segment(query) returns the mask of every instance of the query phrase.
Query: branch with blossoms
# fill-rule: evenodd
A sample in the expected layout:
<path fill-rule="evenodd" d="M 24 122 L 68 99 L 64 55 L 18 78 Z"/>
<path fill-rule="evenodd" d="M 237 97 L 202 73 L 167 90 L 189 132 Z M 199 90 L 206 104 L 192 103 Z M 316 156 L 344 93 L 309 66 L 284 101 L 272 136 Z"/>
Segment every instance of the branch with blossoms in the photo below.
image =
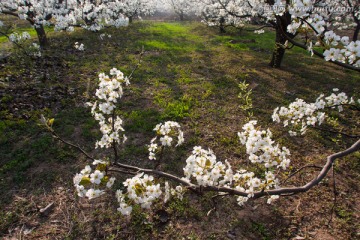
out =
<path fill-rule="evenodd" d="M 289 42 L 295 46 L 299 47 L 307 51 L 311 52 L 311 54 L 321 58 L 323 59 L 324 57 L 324 53 L 322 53 L 314 49 L 312 44 L 310 45 L 303 44 L 295 40 L 287 35 L 287 33 L 283 32 L 285 34 L 283 34 Z M 335 60 L 328 59 L 327 61 L 336 65 L 352 70 L 360 72 L 360 68 L 346 63 Z"/>
<path fill-rule="evenodd" d="M 273 113 L 272 118 L 274 122 L 280 123 L 282 122 L 284 127 L 288 127 L 290 128 L 289 132 L 290 136 L 303 135 L 305 134 L 309 127 L 318 128 L 326 119 L 327 114 L 326 111 L 331 110 L 336 110 L 339 112 L 343 112 L 345 107 L 353 107 L 357 110 L 359 109 L 360 101 L 359 99 L 356 103 L 352 96 L 350 98 L 343 92 L 339 93 L 339 89 L 333 89 L 333 93 L 328 96 L 322 94 L 312 103 L 308 103 L 301 99 L 297 99 L 287 107 L 276 108 Z M 358 138 L 360 136 L 337 132 L 339 133 L 354 138 Z M 332 130 L 328 131 L 336 132 Z"/>
<path fill-rule="evenodd" d="M 93 162 L 88 165 L 75 176 L 73 180 L 78 196 L 94 199 L 110 191 L 116 179 L 114 174 L 128 175 L 132 176 L 123 182 L 123 188 L 116 191 L 116 197 L 119 203 L 118 211 L 125 215 L 130 215 L 134 205 L 138 205 L 145 209 L 150 209 L 153 204 L 160 201 L 166 202 L 173 198 L 182 199 L 185 193 L 189 191 L 201 194 L 203 192 L 215 192 L 223 196 L 236 196 L 238 205 L 243 205 L 249 200 L 267 196 L 267 203 L 270 204 L 281 196 L 287 196 L 307 191 L 321 182 L 330 170 L 335 160 L 360 150 L 360 140 L 344 151 L 328 156 L 325 164 L 318 175 L 306 184 L 299 187 L 281 187 L 280 175 L 290 167 L 290 151 L 273 140 L 273 135 L 270 129 L 263 129 L 257 125 L 257 121 L 250 121 L 242 127 L 242 131 L 238 133 L 239 141 L 244 147 L 250 164 L 260 170 L 255 172 L 245 168 L 234 168 L 229 161 L 219 161 L 213 151 L 196 145 L 186 160 L 182 177 L 156 169 L 148 169 L 122 163 L 117 153 L 116 147 L 126 140 L 122 119 L 116 115 L 116 108 L 123 95 L 123 89 L 130 84 L 129 80 L 120 70 L 112 68 L 109 75 L 103 73 L 99 73 L 99 84 L 95 94 L 96 102 L 87 103 L 94 118 L 99 122 L 100 130 L 103 135 L 100 140 L 96 142 L 95 148 L 114 148 L 114 159 L 96 159 L 88 154 L 78 146 L 62 139 L 52 128 L 53 119 L 48 120 L 42 117 L 42 122 L 52 134 L 64 143 L 78 149 Z M 300 134 L 305 134 L 307 125 L 321 124 L 326 118 L 326 114 L 320 111 L 326 107 L 337 106 L 337 110 L 342 111 L 341 104 L 355 104 L 354 100 L 343 93 L 334 93 L 327 97 L 321 96 L 313 103 L 309 104 L 299 99 L 287 107 L 276 108 L 273 115 L 274 122 L 284 122 L 286 127 L 301 124 Z M 178 122 L 168 121 L 154 126 L 155 137 L 148 144 L 149 160 L 160 163 L 165 148 L 180 146 L 184 141 L 184 135 Z"/>
<path fill-rule="evenodd" d="M 349 36 L 339 36 L 334 31 L 329 30 L 331 14 L 326 14 L 312 10 L 317 7 L 316 3 L 309 1 L 301 0 L 297 0 L 288 6 L 288 10 L 291 14 L 292 18 L 291 24 L 287 26 L 287 29 L 281 29 L 288 41 L 295 45 L 308 51 L 313 55 L 315 55 L 335 64 L 356 71 L 360 71 L 360 41 L 356 40 L 350 41 Z M 302 44 L 296 41 L 287 35 L 291 34 L 295 34 L 297 33 L 303 33 L 307 36 L 311 33 L 316 40 L 315 43 L 307 37 L 306 43 Z M 314 46 L 319 47 L 325 51 L 322 53 L 313 49 Z M 332 3 L 336 7 L 337 2 L 336 1 Z M 277 14 L 280 15 L 284 13 L 282 12 Z"/>
<path fill-rule="evenodd" d="M 28 57 L 41 57 L 41 51 L 40 46 L 35 43 L 33 43 L 29 46 L 25 46 L 26 41 L 31 38 L 30 34 L 29 33 L 25 31 L 20 34 L 15 32 L 16 33 L 9 33 L 7 32 L 11 29 L 9 28 L 5 31 L 1 31 L 0 29 L 0 35 L 4 36 L 5 37 L 13 44 L 19 49 L 21 49 L 24 54 Z M 1 25 L 0 23 L 0 27 L 1 29 Z"/>

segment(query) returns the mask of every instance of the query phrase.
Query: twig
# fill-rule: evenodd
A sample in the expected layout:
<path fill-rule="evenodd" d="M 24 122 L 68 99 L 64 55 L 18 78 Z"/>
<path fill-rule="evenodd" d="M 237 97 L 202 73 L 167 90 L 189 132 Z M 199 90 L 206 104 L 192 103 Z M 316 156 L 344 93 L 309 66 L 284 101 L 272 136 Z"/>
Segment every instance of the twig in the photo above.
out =
<path fill-rule="evenodd" d="M 340 104 L 328 106 L 325 107 L 325 109 L 331 109 L 342 106 L 346 106 L 354 109 L 351 110 L 355 110 L 360 111 L 360 107 L 357 106 L 357 105 L 349 103 L 343 103 L 345 104 Z"/>
<path fill-rule="evenodd" d="M 281 184 L 284 184 L 285 183 L 291 178 L 301 171 L 306 168 L 313 168 L 322 169 L 322 167 L 315 165 L 306 165 L 302 167 L 297 170 L 286 178 Z"/>
<path fill-rule="evenodd" d="M 329 129 L 327 129 L 315 126 L 310 126 L 311 128 L 323 131 L 326 131 L 331 133 L 340 134 L 349 138 L 360 138 L 360 135 L 352 135 L 342 132 Z"/>
<path fill-rule="evenodd" d="M 80 147 L 74 144 L 67 141 L 62 138 L 52 129 L 50 131 L 55 138 L 56 138 L 65 144 L 74 148 L 78 150 L 79 151 L 88 158 L 92 160 L 95 160 L 95 158 L 91 156 L 84 150 Z"/>
<path fill-rule="evenodd" d="M 215 198 L 222 197 L 230 195 L 226 193 L 227 194 L 220 194 L 222 193 L 218 194 L 214 196 L 211 197 L 212 202 L 213 204 L 213 208 L 208 211 L 207 216 L 208 216 L 210 215 L 212 211 L 216 211 L 216 207 L 217 203 L 215 200 L 217 199 Z"/>
<path fill-rule="evenodd" d="M 156 164 L 155 165 L 155 169 L 158 169 L 160 167 L 163 156 L 163 153 L 165 148 L 163 145 L 160 150 L 160 155 L 158 160 Z"/>
<path fill-rule="evenodd" d="M 138 174 L 138 172 L 133 172 L 125 170 L 117 169 L 113 169 L 111 168 L 106 171 L 111 172 L 116 172 L 125 174 L 130 175 L 134 175 L 134 176 Z"/>
<path fill-rule="evenodd" d="M 31 57 L 31 56 L 26 50 L 23 46 L 16 42 L 14 42 L 10 40 L 10 36 L 5 33 L 1 31 L 0 30 L 0 34 L 4 36 L 9 39 L 9 41 L 15 45 L 19 48 L 23 50 L 26 56 Z"/>
<path fill-rule="evenodd" d="M 138 62 L 133 69 L 131 73 L 128 77 L 130 80 L 132 77 L 132 76 L 134 73 L 138 68 L 141 64 L 142 57 L 144 54 L 144 46 L 142 46 L 142 49 L 139 56 Z"/>

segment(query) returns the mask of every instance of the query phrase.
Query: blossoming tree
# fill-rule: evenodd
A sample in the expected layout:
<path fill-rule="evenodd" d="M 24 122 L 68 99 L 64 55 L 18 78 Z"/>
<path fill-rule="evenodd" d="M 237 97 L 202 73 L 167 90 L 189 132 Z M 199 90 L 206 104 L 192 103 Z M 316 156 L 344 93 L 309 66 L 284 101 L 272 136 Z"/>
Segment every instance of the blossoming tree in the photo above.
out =
<path fill-rule="evenodd" d="M 124 0 L 119 2 L 119 8 L 121 9 L 121 13 L 122 13 L 128 18 L 130 23 L 132 22 L 134 17 L 139 17 L 142 15 L 149 15 L 153 14 L 156 8 L 156 1 L 152 0 Z"/>
<path fill-rule="evenodd" d="M 23 1 L 15 0 L 5 0 L 0 2 L 0 14 L 5 14 L 14 16 L 27 21 L 34 27 L 37 33 L 39 41 L 41 47 L 45 47 L 48 43 L 44 26 L 54 26 L 55 30 L 65 30 L 72 31 L 76 25 L 77 26 L 90 30 L 95 31 L 99 30 L 105 26 L 114 26 L 118 27 L 128 25 L 128 19 L 122 14 L 127 11 L 124 7 L 124 2 L 119 0 L 107 1 L 75 0 L 66 0 L 68 1 L 56 0 L 43 1 L 37 0 L 27 0 Z"/>
<path fill-rule="evenodd" d="M 261 19 L 263 23 L 270 24 L 276 31 L 275 47 L 270 64 L 273 67 L 280 67 L 289 42 L 295 46 L 308 50 L 312 54 L 326 59 L 325 60 L 353 70 L 360 71 L 360 64 L 359 60 L 360 56 L 360 43 L 357 39 L 359 28 L 359 5 L 358 1 L 321 1 L 299 0 L 287 1 L 277 0 L 210 0 L 199 2 L 199 9 L 211 9 L 205 11 L 216 14 L 207 14 L 220 17 L 220 23 L 231 22 L 237 19 L 237 24 L 248 22 L 255 17 Z M 343 24 L 342 28 L 352 26 L 356 26 L 352 42 L 348 36 L 339 36 L 332 30 L 339 26 Z M 347 16 L 347 20 L 354 23 L 349 24 L 342 21 L 340 22 L 335 20 L 344 20 L 344 16 Z M 313 45 L 315 45 L 321 50 L 314 50 Z"/>
<path fill-rule="evenodd" d="M 167 0 L 167 3 L 172 6 L 171 7 L 175 13 L 176 14 L 179 16 L 180 21 L 183 21 L 185 18 L 185 16 L 189 15 L 194 12 L 195 8 L 194 7 L 195 5 L 191 2 L 193 1 L 185 0 Z"/>

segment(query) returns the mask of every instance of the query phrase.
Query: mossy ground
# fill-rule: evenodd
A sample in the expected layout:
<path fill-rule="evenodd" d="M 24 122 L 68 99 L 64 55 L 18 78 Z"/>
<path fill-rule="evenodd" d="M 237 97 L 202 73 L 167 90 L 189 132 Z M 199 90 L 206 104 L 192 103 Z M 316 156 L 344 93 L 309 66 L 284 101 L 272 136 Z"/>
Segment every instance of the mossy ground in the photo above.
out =
<path fill-rule="evenodd" d="M 97 124 L 83 104 L 90 100 L 97 83 L 97 75 L 116 66 L 128 76 L 137 62 L 143 48 L 144 54 L 119 107 L 119 114 L 124 118 L 126 133 L 129 138 L 120 154 L 123 161 L 140 166 L 153 166 L 147 160 L 147 150 L 145 146 L 153 136 L 152 129 L 159 122 L 169 120 L 179 121 L 185 132 L 186 144 L 178 149 L 167 153 L 163 169 L 180 175 L 186 158 L 194 145 L 213 149 L 220 161 L 227 159 L 236 167 L 246 164 L 244 152 L 237 139 L 236 133 L 248 119 L 258 119 L 261 126 L 274 128 L 274 135 L 283 139 L 280 143 L 291 148 L 294 168 L 311 163 L 321 165 L 328 154 L 346 148 L 352 141 L 329 133 L 310 132 L 306 137 L 289 139 L 280 128 L 271 123 L 272 108 L 289 103 L 297 98 L 313 101 L 320 93 L 330 93 L 335 86 L 350 95 L 358 94 L 360 90 L 360 77 L 357 73 L 334 66 L 317 58 L 311 58 L 307 52 L 295 49 L 287 52 L 281 70 L 267 67 L 274 44 L 274 32 L 268 31 L 261 37 L 251 31 L 231 29 L 225 34 L 219 34 L 217 29 L 209 28 L 197 22 L 172 23 L 144 21 L 135 23 L 126 28 L 108 29 L 95 33 L 79 30 L 72 33 L 48 32 L 51 47 L 45 50 L 42 58 L 37 60 L 28 59 L 18 51 L 10 56 L 6 62 L 1 64 L 0 115 L 0 236 L 23 236 L 26 229 L 32 231 L 25 236 L 31 239 L 83 239 L 88 238 L 125 239 L 287 239 L 298 236 L 319 239 L 329 237 L 347 239 L 353 239 L 359 236 L 358 198 L 359 194 L 359 154 L 340 160 L 335 169 L 339 195 L 333 212 L 332 176 L 308 193 L 283 199 L 271 206 L 264 204 L 264 200 L 257 200 L 240 209 L 232 198 L 220 199 L 215 210 L 208 213 L 215 205 L 208 199 L 213 195 L 187 196 L 184 202 L 175 201 L 164 206 L 159 203 L 152 212 L 136 209 L 132 218 L 125 218 L 116 213 L 116 202 L 102 198 L 94 202 L 77 199 L 72 188 L 72 176 L 86 164 L 86 159 L 73 150 L 54 139 L 38 125 L 40 113 L 55 119 L 54 128 L 61 136 L 78 144 L 95 156 L 104 157 L 112 153 L 92 149 L 100 135 Z M 253 107 L 250 112 L 242 111 L 238 84 L 245 81 L 251 85 Z M 359 134 L 359 117 L 355 114 L 340 123 L 351 127 L 344 130 Z M 38 209 L 50 203 L 55 202 L 55 210 L 48 216 L 38 215 Z M 169 214 L 169 221 L 162 223 L 156 212 L 164 208 Z M 76 41 L 85 44 L 85 52 L 79 52 L 72 47 Z M 305 173 L 296 179 L 301 184 L 313 174 Z M 0 42 L 7 51 L 11 51 L 4 38 L 0 36 Z M 99 39 L 101 33 L 111 34 L 111 38 Z"/>

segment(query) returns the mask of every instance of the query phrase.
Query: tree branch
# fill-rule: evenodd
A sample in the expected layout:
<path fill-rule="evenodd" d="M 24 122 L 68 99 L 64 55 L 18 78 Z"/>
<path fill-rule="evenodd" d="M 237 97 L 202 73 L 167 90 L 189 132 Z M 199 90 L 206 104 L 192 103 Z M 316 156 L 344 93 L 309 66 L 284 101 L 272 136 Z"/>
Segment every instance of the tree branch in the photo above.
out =
<path fill-rule="evenodd" d="M 303 169 L 310 168 L 322 169 L 322 167 L 315 165 L 306 165 L 302 167 L 297 170 L 286 178 L 281 184 L 283 184 L 288 181 L 288 180 L 294 176 L 298 173 L 302 171 Z"/>
<path fill-rule="evenodd" d="M 78 150 L 79 151 L 88 158 L 92 160 L 95 160 L 95 158 L 91 156 L 84 150 L 80 147 L 74 144 L 67 141 L 62 138 L 51 128 L 49 130 L 55 138 L 59 140 L 65 144 L 74 148 Z"/>
<path fill-rule="evenodd" d="M 322 181 L 325 177 L 331 168 L 335 160 L 339 158 L 343 157 L 360 150 L 360 140 L 359 140 L 349 148 L 344 151 L 336 153 L 332 155 L 327 157 L 327 162 L 322 168 L 321 172 L 314 179 L 303 186 L 299 187 L 279 188 L 280 189 L 267 190 L 255 192 L 253 198 L 259 198 L 266 195 L 292 195 L 308 191 Z M 156 175 L 156 176 L 172 180 L 183 185 L 196 192 L 205 191 L 221 192 L 230 194 L 231 195 L 237 195 L 247 197 L 248 193 L 231 188 L 227 187 L 205 186 L 201 186 L 193 184 L 188 181 L 171 174 L 160 171 L 150 169 L 146 169 L 124 164 L 116 163 L 114 165 L 119 168 L 119 172 L 123 172 L 123 169 L 135 171 L 137 173 L 144 173 Z M 117 171 L 117 168 L 112 168 L 111 167 L 112 171 Z"/>
<path fill-rule="evenodd" d="M 360 135 L 352 135 L 342 132 L 329 129 L 327 129 L 315 126 L 310 126 L 311 128 L 316 129 L 321 131 L 325 131 L 336 134 L 340 134 L 346 137 L 353 138 L 360 138 Z"/>
<path fill-rule="evenodd" d="M 9 39 L 10 42 L 14 44 L 19 48 L 23 50 L 26 56 L 31 57 L 31 56 L 22 45 L 16 42 L 10 41 L 10 36 L 5 33 L 1 31 L 0 30 L 0 34 L 4 36 Z"/>
<path fill-rule="evenodd" d="M 249 194 L 243 191 L 240 191 L 233 188 L 228 187 L 206 186 L 200 186 L 192 183 L 188 180 L 165 172 L 151 169 L 142 168 L 134 166 L 116 162 L 114 164 L 109 166 L 108 171 L 117 172 L 126 174 L 135 175 L 139 173 L 145 173 L 155 175 L 159 177 L 171 180 L 185 186 L 190 190 L 198 193 L 207 191 L 216 192 L 220 192 L 231 195 L 236 195 L 246 197 L 248 197 Z M 360 139 L 349 148 L 341 152 L 336 153 L 327 157 L 326 164 L 322 168 L 321 172 L 311 181 L 304 185 L 300 187 L 294 187 L 282 188 L 270 190 L 262 190 L 254 193 L 252 199 L 260 198 L 260 197 L 268 195 L 278 195 L 287 196 L 297 194 L 302 192 L 306 192 L 321 182 L 325 177 L 328 173 L 332 167 L 335 160 L 351 154 L 355 152 L 360 150 Z M 92 157 L 81 148 L 61 138 L 51 127 L 47 126 L 52 135 L 58 139 L 62 142 L 78 150 L 88 158 L 94 160 L 96 160 Z M 305 168 L 311 166 L 305 166 L 293 174 L 293 175 Z"/>
<path fill-rule="evenodd" d="M 356 71 L 360 72 L 360 68 L 353 66 L 349 64 L 344 63 L 337 61 L 327 61 L 329 62 L 345 68 Z M 285 38 L 291 43 L 296 46 L 301 48 L 305 50 L 309 49 L 308 48 L 307 46 L 298 42 L 291 38 L 286 34 L 284 34 Z M 323 54 L 313 49 L 313 51 L 314 55 L 315 55 L 323 59 L 325 59 L 324 58 Z"/>
<path fill-rule="evenodd" d="M 136 64 L 128 78 L 131 79 L 133 74 L 134 74 L 134 73 L 138 68 L 141 64 L 141 60 L 143 55 L 144 55 L 144 48 L 142 45 L 142 49 L 139 56 L 138 63 Z"/>

